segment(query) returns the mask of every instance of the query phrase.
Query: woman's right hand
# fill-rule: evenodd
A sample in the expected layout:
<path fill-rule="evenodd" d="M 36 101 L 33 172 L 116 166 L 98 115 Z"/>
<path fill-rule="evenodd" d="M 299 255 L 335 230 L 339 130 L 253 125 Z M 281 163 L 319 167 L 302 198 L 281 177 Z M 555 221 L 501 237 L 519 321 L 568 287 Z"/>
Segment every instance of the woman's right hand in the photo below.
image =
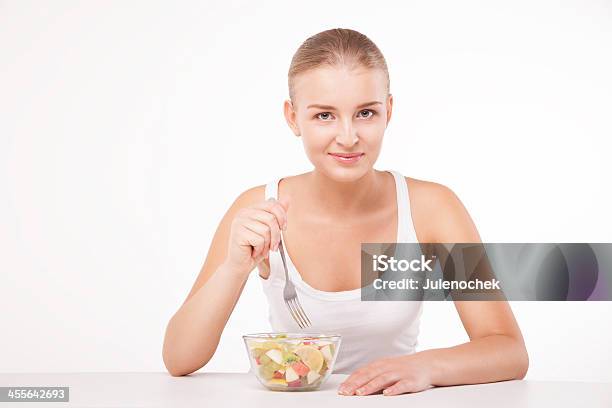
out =
<path fill-rule="evenodd" d="M 243 274 L 248 275 L 260 261 L 268 257 L 270 250 L 277 250 L 281 231 L 286 229 L 288 202 L 271 198 L 239 210 L 235 217 L 232 221 L 226 263 L 236 270 Z"/>

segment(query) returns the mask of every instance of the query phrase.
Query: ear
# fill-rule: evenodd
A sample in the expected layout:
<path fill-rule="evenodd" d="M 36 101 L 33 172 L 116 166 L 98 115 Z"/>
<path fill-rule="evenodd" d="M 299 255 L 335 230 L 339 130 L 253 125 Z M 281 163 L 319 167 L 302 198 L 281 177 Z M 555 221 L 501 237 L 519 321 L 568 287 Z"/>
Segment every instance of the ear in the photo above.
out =
<path fill-rule="evenodd" d="M 290 99 L 284 100 L 284 115 L 288 125 L 296 136 L 299 137 L 301 133 L 297 124 L 296 118 L 297 114 Z"/>
<path fill-rule="evenodd" d="M 393 101 L 393 97 L 391 93 L 389 93 L 389 95 L 387 99 L 387 106 L 386 104 L 387 112 L 387 120 L 386 124 L 387 126 L 391 118 L 392 114 Z"/>

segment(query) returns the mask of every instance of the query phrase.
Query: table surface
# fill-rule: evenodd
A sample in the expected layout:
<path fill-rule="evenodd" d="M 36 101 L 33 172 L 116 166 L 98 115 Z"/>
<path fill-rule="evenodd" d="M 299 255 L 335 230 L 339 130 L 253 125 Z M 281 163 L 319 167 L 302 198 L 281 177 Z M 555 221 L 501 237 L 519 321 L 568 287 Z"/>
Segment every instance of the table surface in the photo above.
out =
<path fill-rule="evenodd" d="M 388 396 L 380 394 L 365 396 L 342 396 L 337 394 L 337 387 L 348 375 L 333 374 L 319 390 L 307 392 L 275 392 L 266 390 L 251 373 L 216 373 L 204 372 L 182 377 L 173 377 L 166 373 L 124 373 L 50 373 L 44 374 L 0 373 L 0 387 L 24 386 L 70 386 L 69 403 L 45 402 L 42 407 L 189 407 L 200 406 L 207 407 L 226 406 L 265 407 L 280 406 L 303 407 L 332 406 L 337 407 L 388 406 L 496 408 L 507 407 L 612 407 L 612 383 L 539 381 L 527 380 L 433 388 L 417 393 Z M 22 402 L 13 404 L 0 402 L 0 408 L 7 406 L 25 407 L 32 406 L 41 408 L 40 402 Z"/>

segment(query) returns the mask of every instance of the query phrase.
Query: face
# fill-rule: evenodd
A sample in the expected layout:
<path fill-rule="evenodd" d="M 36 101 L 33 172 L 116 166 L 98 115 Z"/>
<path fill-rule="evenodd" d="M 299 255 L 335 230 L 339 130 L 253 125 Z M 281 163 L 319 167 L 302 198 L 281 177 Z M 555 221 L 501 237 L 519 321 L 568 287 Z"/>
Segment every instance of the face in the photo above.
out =
<path fill-rule="evenodd" d="M 392 103 L 392 96 L 387 94 L 386 79 L 383 70 L 362 68 L 352 70 L 342 67 L 325 67 L 311 70 L 296 76 L 294 84 L 294 104 L 289 100 L 285 101 L 285 116 L 289 125 L 296 135 L 302 138 L 306 154 L 317 170 L 338 181 L 355 181 L 371 171 L 381 149 L 384 132 L 391 117 Z"/>

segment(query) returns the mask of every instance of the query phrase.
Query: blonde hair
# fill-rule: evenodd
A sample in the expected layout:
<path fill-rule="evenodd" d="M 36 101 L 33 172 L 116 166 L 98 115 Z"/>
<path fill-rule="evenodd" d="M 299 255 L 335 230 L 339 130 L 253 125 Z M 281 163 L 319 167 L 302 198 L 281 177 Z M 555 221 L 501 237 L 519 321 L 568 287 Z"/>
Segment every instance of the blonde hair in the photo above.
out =
<path fill-rule="evenodd" d="M 361 67 L 375 69 L 380 69 L 384 72 L 386 79 L 386 90 L 388 95 L 390 91 L 390 83 L 388 70 L 385 58 L 377 46 L 366 36 L 354 30 L 341 28 L 336 28 L 323 31 L 305 40 L 295 53 L 291 62 L 288 75 L 289 96 L 293 104 L 295 99 L 294 82 L 296 76 L 307 71 L 323 66 L 333 67 L 338 66 L 344 66 L 350 69 Z"/>

